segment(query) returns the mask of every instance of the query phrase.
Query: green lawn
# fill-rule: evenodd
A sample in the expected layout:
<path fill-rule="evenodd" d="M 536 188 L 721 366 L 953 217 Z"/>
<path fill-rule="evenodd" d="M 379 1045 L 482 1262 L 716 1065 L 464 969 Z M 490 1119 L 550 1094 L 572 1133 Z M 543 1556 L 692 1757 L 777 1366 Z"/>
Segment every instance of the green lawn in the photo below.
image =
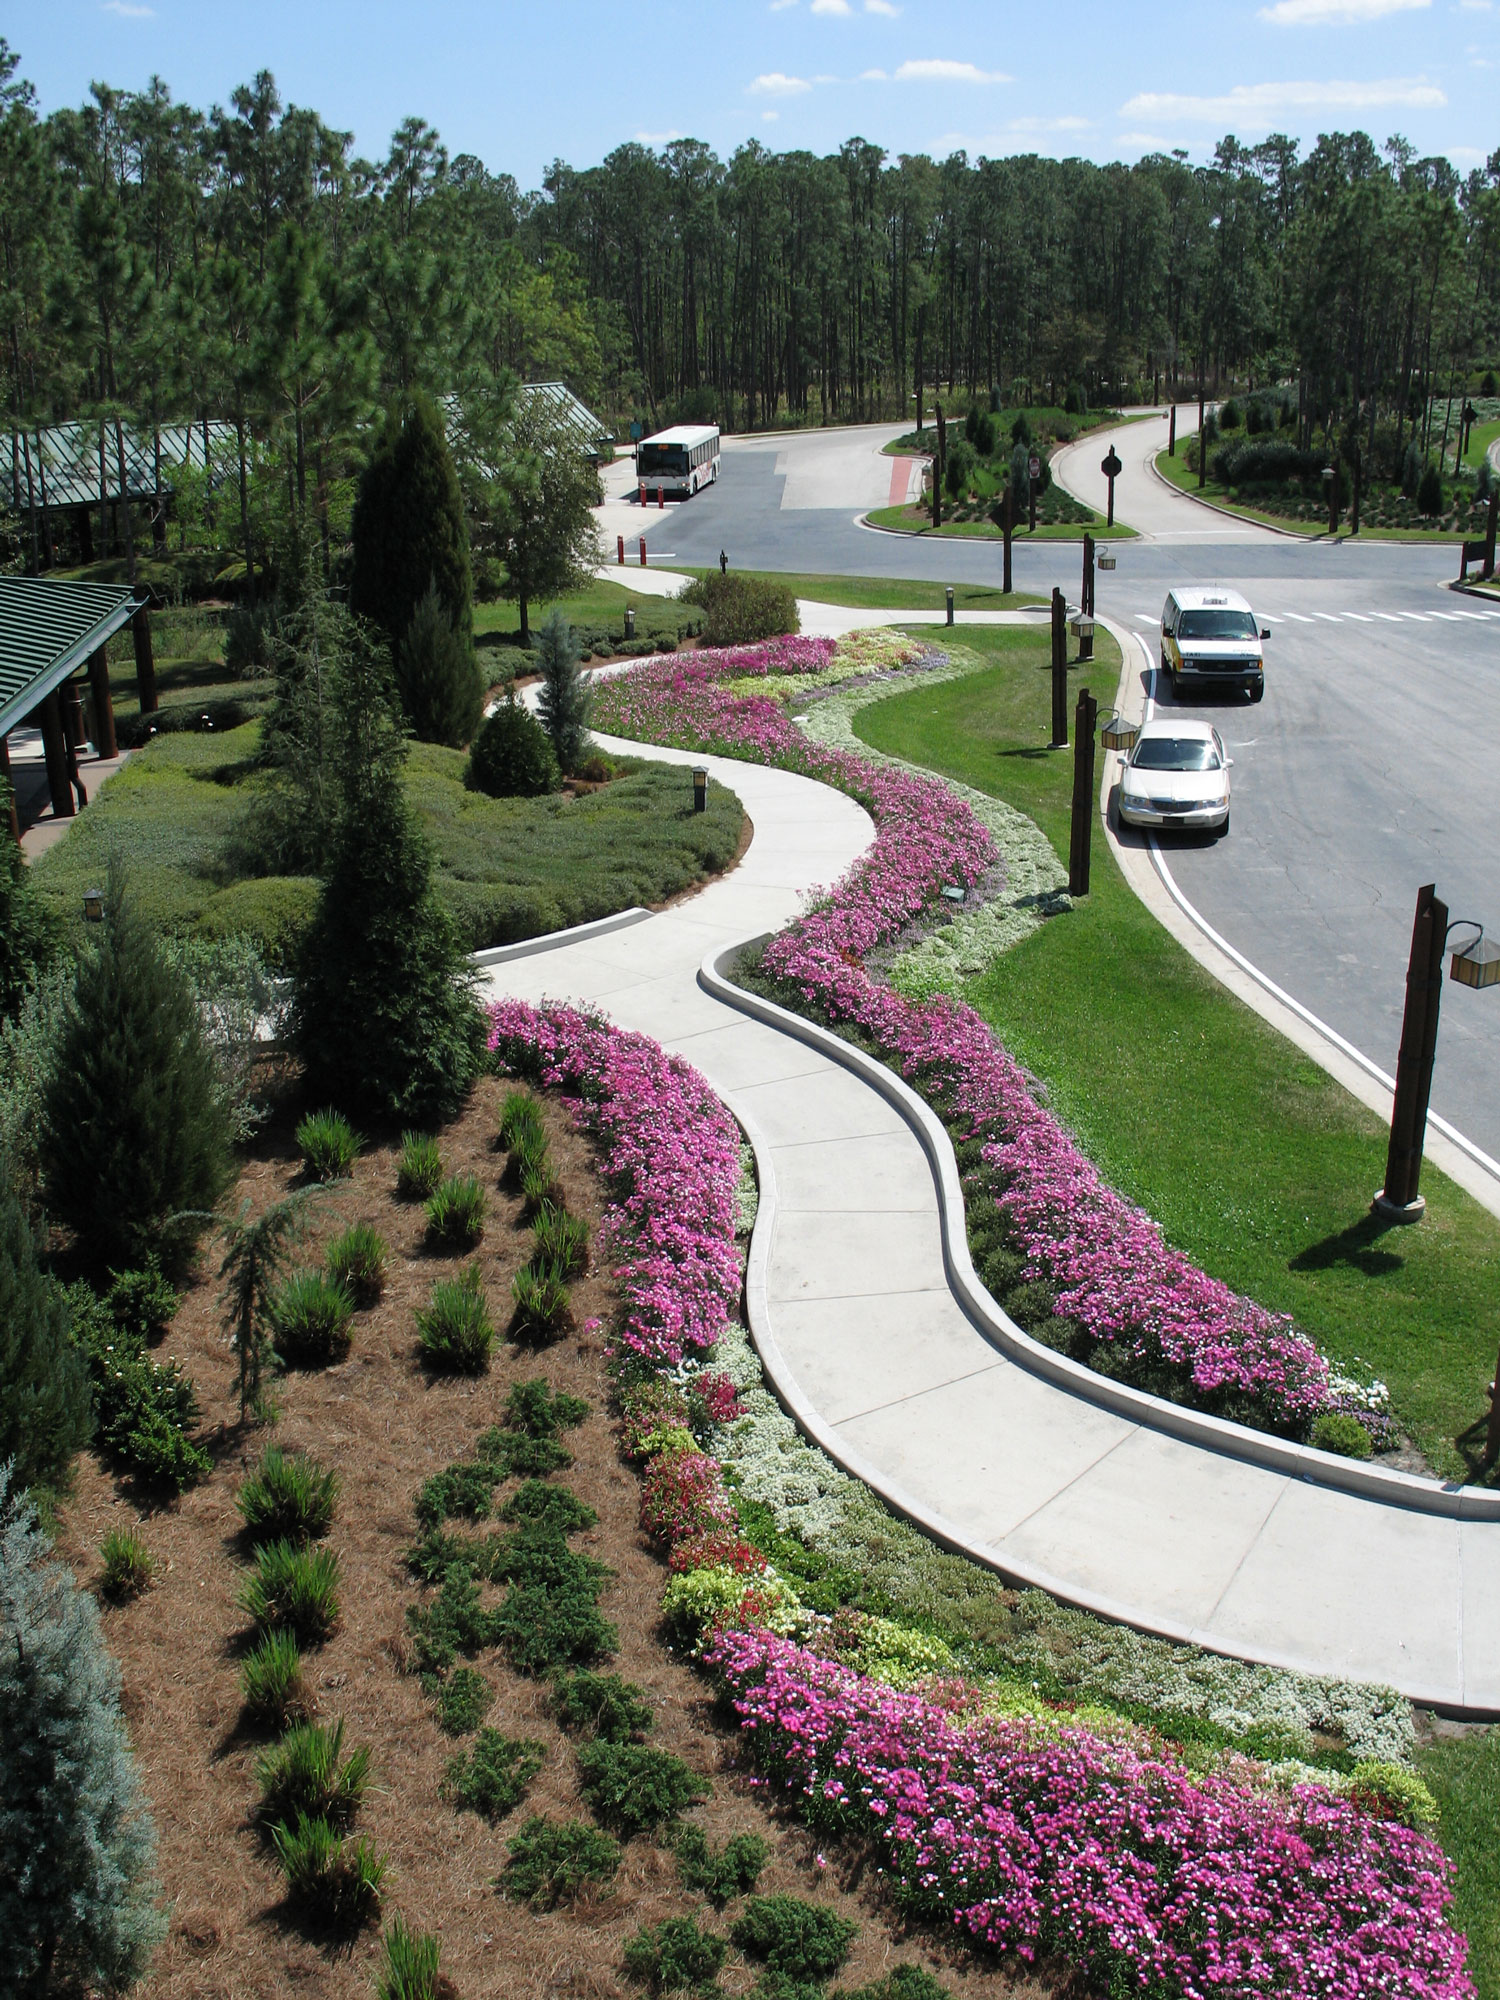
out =
<path fill-rule="evenodd" d="M 1480 2000 L 1500 2000 L 1500 1731 L 1489 1730 L 1439 1738 L 1418 1750 L 1417 1767 L 1439 1803 L 1440 1819 L 1438 1832 L 1443 1846 L 1457 1866 L 1452 1922 L 1469 1938 L 1469 1965 Z"/>
<path fill-rule="evenodd" d="M 1469 447 L 1464 456 L 1463 463 L 1476 468 L 1482 463 L 1490 447 L 1500 435 L 1500 418 L 1483 425 L 1476 423 L 1470 433 Z"/>
<path fill-rule="evenodd" d="M 928 509 L 918 506 L 902 505 L 870 510 L 864 518 L 874 527 L 920 537 L 982 540 L 1001 543 L 1002 531 L 987 519 L 957 521 L 946 518 L 941 528 L 932 528 Z M 1134 539 L 1136 531 L 1117 521 L 1113 527 L 1106 527 L 1104 516 L 1090 512 L 1088 520 L 1039 522 L 1034 535 L 1024 528 L 1017 528 L 1014 539 L 1017 546 L 1029 541 L 1080 541 L 1086 532 L 1102 538 Z"/>
<path fill-rule="evenodd" d="M 695 815 L 687 775 L 666 765 L 644 764 L 598 792 L 533 799 L 494 800 L 463 788 L 464 752 L 414 743 L 405 769 L 409 793 L 436 852 L 438 888 L 470 950 L 515 941 L 604 916 L 631 905 L 659 903 L 727 865 L 738 847 L 743 821 L 741 802 L 725 788 L 710 788 L 708 811 Z M 37 885 L 68 921 L 80 922 L 83 892 L 102 881 L 111 853 L 126 860 L 140 904 L 160 928 L 177 932 L 247 930 L 279 958 L 309 913 L 317 886 L 307 878 L 247 878 L 236 858 L 236 833 L 252 819 L 261 782 L 248 765 L 260 725 L 253 723 L 222 734 L 167 734 L 136 754 L 33 869 Z"/>
<path fill-rule="evenodd" d="M 1196 474 L 1183 460 L 1164 451 L 1156 455 L 1156 467 L 1168 481 L 1181 490 L 1226 511 L 1310 539 L 1327 538 L 1326 509 L 1320 522 L 1282 515 L 1240 503 L 1231 497 L 1229 491 L 1210 478 L 1200 490 Z M 1414 527 L 1378 527 L 1361 523 L 1360 539 L 1424 543 L 1456 543 L 1464 532 L 1452 526 Z M 1344 508 L 1339 534 L 1348 539 L 1349 510 Z"/>
<path fill-rule="evenodd" d="M 945 584 L 920 580 L 794 573 L 743 571 L 744 575 L 786 584 L 798 598 L 856 609 L 942 610 L 945 605 Z M 983 610 L 1011 609 L 1047 601 L 1039 597 L 978 584 L 954 584 L 956 609 Z M 705 569 L 693 568 L 686 572 L 699 576 L 710 573 Z"/>
<path fill-rule="evenodd" d="M 1500 1223 L 1429 1166 L 1423 1178 L 1430 1212 L 1420 1229 L 1384 1231 L 1369 1216 L 1370 1195 L 1383 1176 L 1386 1140 L 1381 1123 L 1198 967 L 1129 891 L 1096 827 L 1092 897 L 997 960 L 967 995 L 1021 1060 L 1044 1079 L 1054 1105 L 1111 1182 L 1157 1217 L 1168 1237 L 1209 1271 L 1267 1306 L 1292 1313 L 1332 1359 L 1388 1382 L 1398 1419 L 1442 1476 L 1476 1477 L 1497 1337 L 1493 1303 L 1500 1285 Z M 966 630 L 962 642 L 996 664 L 963 679 L 891 698 L 860 712 L 855 728 L 868 743 L 991 792 L 1032 815 L 1065 857 L 1072 759 L 1045 750 L 1050 712 L 1046 633 Z M 1108 701 L 1116 678 L 1102 662 L 1069 675 Z"/>

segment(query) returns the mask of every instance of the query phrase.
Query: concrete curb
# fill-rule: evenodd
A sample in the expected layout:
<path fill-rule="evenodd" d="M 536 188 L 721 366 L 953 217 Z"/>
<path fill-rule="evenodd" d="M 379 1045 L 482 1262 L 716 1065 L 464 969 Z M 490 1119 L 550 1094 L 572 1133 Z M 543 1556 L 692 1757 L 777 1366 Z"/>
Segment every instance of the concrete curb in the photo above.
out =
<path fill-rule="evenodd" d="M 649 919 L 654 913 L 648 909 L 637 906 L 597 920 L 505 946 L 490 948 L 471 955 L 471 963 L 484 968 L 543 953 L 568 948 L 574 944 L 631 927 Z"/>
<path fill-rule="evenodd" d="M 968 1252 L 963 1195 L 951 1144 L 944 1127 L 923 1100 L 895 1073 L 834 1034 L 732 984 L 720 968 L 739 946 L 709 954 L 700 969 L 697 982 L 711 997 L 803 1043 L 854 1074 L 892 1106 L 914 1132 L 927 1158 L 936 1184 L 946 1277 L 967 1318 L 992 1347 L 1030 1372 L 1074 1396 L 1121 1417 L 1211 1451 L 1297 1479 L 1400 1508 L 1461 1519 L 1500 1520 L 1500 1495 L 1450 1483 L 1441 1484 L 1298 1445 L 1154 1397 L 1102 1376 L 1029 1338 L 998 1306 L 975 1274 Z"/>

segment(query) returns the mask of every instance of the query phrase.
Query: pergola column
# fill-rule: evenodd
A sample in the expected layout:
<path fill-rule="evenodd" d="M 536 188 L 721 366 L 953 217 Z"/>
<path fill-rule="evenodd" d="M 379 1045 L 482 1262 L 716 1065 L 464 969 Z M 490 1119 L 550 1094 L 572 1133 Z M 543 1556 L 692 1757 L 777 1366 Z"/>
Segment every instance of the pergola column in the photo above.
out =
<path fill-rule="evenodd" d="M 74 816 L 75 807 L 69 772 L 67 748 L 58 690 L 54 689 L 44 699 L 35 712 L 39 723 L 43 744 L 49 791 L 55 818 Z"/>
<path fill-rule="evenodd" d="M 8 812 L 10 831 L 14 840 L 19 844 L 21 835 L 15 801 L 15 795 L 8 750 L 8 736 L 0 736 L 0 775 L 5 781 L 8 793 Z"/>
<path fill-rule="evenodd" d="M 88 666 L 94 713 L 95 747 L 100 759 L 112 759 L 118 755 L 118 749 L 109 678 L 106 647 L 100 647 L 90 655 Z"/>
<path fill-rule="evenodd" d="M 144 607 L 131 618 L 131 624 L 139 697 L 139 707 L 142 714 L 155 713 L 159 707 L 152 638 L 148 611 Z"/>

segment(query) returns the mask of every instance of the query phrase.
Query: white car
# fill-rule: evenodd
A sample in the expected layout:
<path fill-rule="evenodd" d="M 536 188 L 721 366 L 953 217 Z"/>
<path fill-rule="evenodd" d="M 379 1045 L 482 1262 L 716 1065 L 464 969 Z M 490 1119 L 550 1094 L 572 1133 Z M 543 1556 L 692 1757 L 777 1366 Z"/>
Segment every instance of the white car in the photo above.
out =
<path fill-rule="evenodd" d="M 1230 809 L 1230 759 L 1214 726 L 1173 713 L 1145 723 L 1122 768 L 1119 801 L 1119 819 L 1129 825 L 1228 831 Z"/>

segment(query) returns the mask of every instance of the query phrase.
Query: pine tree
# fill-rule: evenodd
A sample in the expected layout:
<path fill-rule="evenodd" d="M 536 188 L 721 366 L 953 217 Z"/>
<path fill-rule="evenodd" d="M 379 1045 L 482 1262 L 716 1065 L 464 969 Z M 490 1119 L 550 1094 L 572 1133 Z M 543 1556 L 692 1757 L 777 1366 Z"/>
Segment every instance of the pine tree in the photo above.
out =
<path fill-rule="evenodd" d="M 0 826 L 0 1017 L 14 1017 L 29 986 L 54 955 L 55 945 L 52 928 L 21 851 Z M 7 812 L 12 794 L 9 784 L 0 777 L 0 816 Z"/>
<path fill-rule="evenodd" d="M 104 1644 L 97 1608 L 51 1551 L 28 1500 L 11 1492 L 11 1474 L 0 1466 L 0 1938 L 3 1942 L 0 1988 L 7 1994 L 44 1996 L 84 1990 L 125 1991 L 143 1975 L 166 1927 L 157 1905 L 154 1833 L 121 1710 L 117 1669 Z"/>
<path fill-rule="evenodd" d="M 10 1460 L 17 1485 L 60 1482 L 74 1453 L 88 1441 L 92 1426 L 88 1368 L 72 1337 L 70 1319 L 62 1292 L 39 1268 L 34 1240 L 19 1199 L 5 1187 L 5 1174 L 0 1170 L 0 1465 Z"/>
<path fill-rule="evenodd" d="M 483 686 L 473 651 L 453 622 L 434 583 L 419 600 L 396 655 L 397 683 L 404 713 L 417 739 L 461 748 L 470 742 L 480 722 L 483 706 Z"/>
<path fill-rule="evenodd" d="M 580 666 L 580 651 L 571 627 L 559 611 L 553 610 L 538 637 L 538 667 L 542 682 L 538 703 L 538 715 L 550 739 L 561 771 L 572 772 L 581 763 L 587 746 L 591 690 Z"/>
<path fill-rule="evenodd" d="M 400 673 L 400 653 L 418 607 L 428 590 L 434 590 L 467 657 L 472 657 L 472 579 L 469 543 L 460 486 L 439 412 L 427 398 L 416 395 L 400 418 L 393 412 L 361 480 L 352 522 L 353 558 L 349 595 L 350 610 L 372 621 L 384 635 Z"/>
<path fill-rule="evenodd" d="M 81 953 L 72 990 L 65 1000 L 56 1063 L 43 1100 L 40 1154 L 45 1194 L 52 1213 L 75 1230 L 89 1261 L 121 1268 L 139 1266 L 153 1251 L 167 1261 L 180 1257 L 202 1229 L 202 1211 L 211 1210 L 231 1177 L 231 1158 L 218 1075 L 188 979 L 171 964 L 128 896 L 123 872 L 111 866 L 98 942 Z"/>
<path fill-rule="evenodd" d="M 356 649 L 342 670 L 339 693 L 341 808 L 318 910 L 299 948 L 290 1034 L 314 1098 L 354 1110 L 414 1123 L 457 1110 L 478 1072 L 483 1027 L 468 984 L 467 965 L 458 937 L 432 883 L 431 853 L 406 798 L 401 779 L 404 746 L 392 715 L 389 679 L 380 656 L 367 646 Z"/>

